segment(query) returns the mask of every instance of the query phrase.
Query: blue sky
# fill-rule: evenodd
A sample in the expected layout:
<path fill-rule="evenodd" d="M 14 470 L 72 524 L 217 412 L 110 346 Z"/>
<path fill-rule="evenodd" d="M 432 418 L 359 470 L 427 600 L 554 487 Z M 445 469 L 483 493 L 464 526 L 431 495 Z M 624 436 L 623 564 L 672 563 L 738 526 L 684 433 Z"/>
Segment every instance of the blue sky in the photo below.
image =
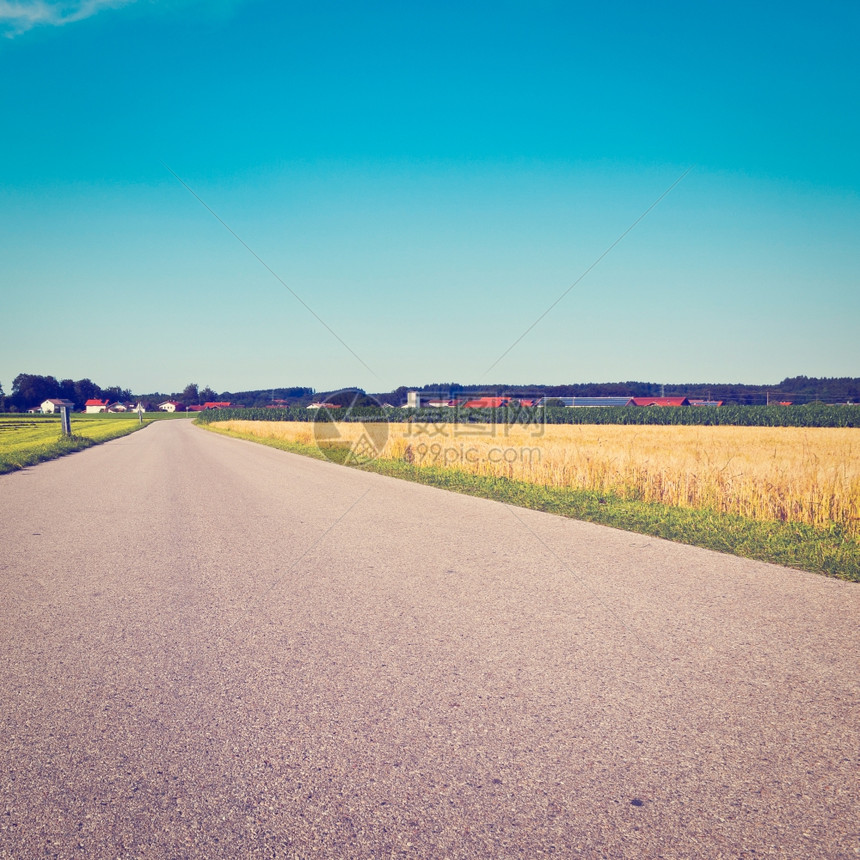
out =
<path fill-rule="evenodd" d="M 860 3 L 580 3 L 549 0 L 435 3 L 157 0 L 40 2 L 0 0 L 0 284 L 0 381 L 8 394 L 17 372 L 41 373 L 145 390 L 178 391 L 191 380 L 220 391 L 295 385 L 384 389 L 429 383 L 548 383 L 630 380 L 770 383 L 788 376 L 860 376 L 860 58 Z M 686 175 L 584 278 L 577 280 L 687 171 Z M 230 227 L 231 233 L 171 174 L 172 170 Z M 564 298 L 520 341 L 522 334 L 566 291 Z"/>

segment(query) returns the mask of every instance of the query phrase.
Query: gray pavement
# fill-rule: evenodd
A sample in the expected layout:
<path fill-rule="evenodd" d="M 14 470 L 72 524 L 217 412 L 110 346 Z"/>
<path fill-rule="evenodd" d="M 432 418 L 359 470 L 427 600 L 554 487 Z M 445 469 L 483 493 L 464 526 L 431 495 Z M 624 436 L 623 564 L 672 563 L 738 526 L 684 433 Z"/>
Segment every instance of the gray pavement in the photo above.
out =
<path fill-rule="evenodd" d="M 367 474 L 210 434 L 185 422 L 163 422 L 120 440 L 0 479 L 0 858 L 860 858 L 860 586 Z"/>

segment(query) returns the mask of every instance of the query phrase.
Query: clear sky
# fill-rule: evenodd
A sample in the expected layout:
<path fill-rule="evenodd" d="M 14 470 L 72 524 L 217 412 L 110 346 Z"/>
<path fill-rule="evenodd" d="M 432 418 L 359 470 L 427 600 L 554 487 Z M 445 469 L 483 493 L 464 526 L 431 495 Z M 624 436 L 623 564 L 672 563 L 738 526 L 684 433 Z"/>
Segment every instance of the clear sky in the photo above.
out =
<path fill-rule="evenodd" d="M 398 385 L 615 381 L 774 383 L 789 375 L 860 377 L 860 2 L 585 2 L 542 0 L 293 3 L 288 0 L 0 0 L 0 381 L 8 394 L 18 372 L 82 378 L 143 392 L 180 390 L 191 380 L 219 391 L 298 385 L 388 390 Z M 230 228 L 219 222 L 173 172 Z M 523 338 L 523 332 L 568 291 Z"/>

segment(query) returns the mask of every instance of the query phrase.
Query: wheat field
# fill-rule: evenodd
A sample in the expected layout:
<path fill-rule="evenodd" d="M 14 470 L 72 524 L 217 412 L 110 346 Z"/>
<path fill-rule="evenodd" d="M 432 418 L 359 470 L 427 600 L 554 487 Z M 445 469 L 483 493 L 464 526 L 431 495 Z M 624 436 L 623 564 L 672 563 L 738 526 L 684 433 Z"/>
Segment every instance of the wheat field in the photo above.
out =
<path fill-rule="evenodd" d="M 229 421 L 215 425 L 257 438 L 277 439 L 306 445 L 335 444 L 367 447 L 369 437 L 378 457 L 425 466 L 454 468 L 480 475 L 501 476 L 546 486 L 582 489 L 615 494 L 623 498 L 737 514 L 757 520 L 798 522 L 824 528 L 836 523 L 850 537 L 860 537 L 860 430 L 853 428 L 800 428 L 588 425 L 502 426 L 467 424 L 387 424 L 387 438 L 381 438 L 379 426 L 349 423 L 315 425 L 301 422 Z M 327 442 L 325 434 L 338 436 Z"/>

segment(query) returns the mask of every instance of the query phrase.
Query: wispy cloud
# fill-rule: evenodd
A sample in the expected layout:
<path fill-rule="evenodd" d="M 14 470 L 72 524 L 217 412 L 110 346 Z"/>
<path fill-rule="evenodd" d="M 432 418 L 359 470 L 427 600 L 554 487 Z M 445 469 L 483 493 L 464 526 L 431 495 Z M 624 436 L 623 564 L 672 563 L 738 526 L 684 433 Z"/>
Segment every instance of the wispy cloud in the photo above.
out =
<path fill-rule="evenodd" d="M 0 33 L 9 38 L 19 35 L 35 27 L 43 25 L 61 26 L 91 17 L 103 9 L 121 7 L 137 0 L 55 0 L 0 0 Z"/>

